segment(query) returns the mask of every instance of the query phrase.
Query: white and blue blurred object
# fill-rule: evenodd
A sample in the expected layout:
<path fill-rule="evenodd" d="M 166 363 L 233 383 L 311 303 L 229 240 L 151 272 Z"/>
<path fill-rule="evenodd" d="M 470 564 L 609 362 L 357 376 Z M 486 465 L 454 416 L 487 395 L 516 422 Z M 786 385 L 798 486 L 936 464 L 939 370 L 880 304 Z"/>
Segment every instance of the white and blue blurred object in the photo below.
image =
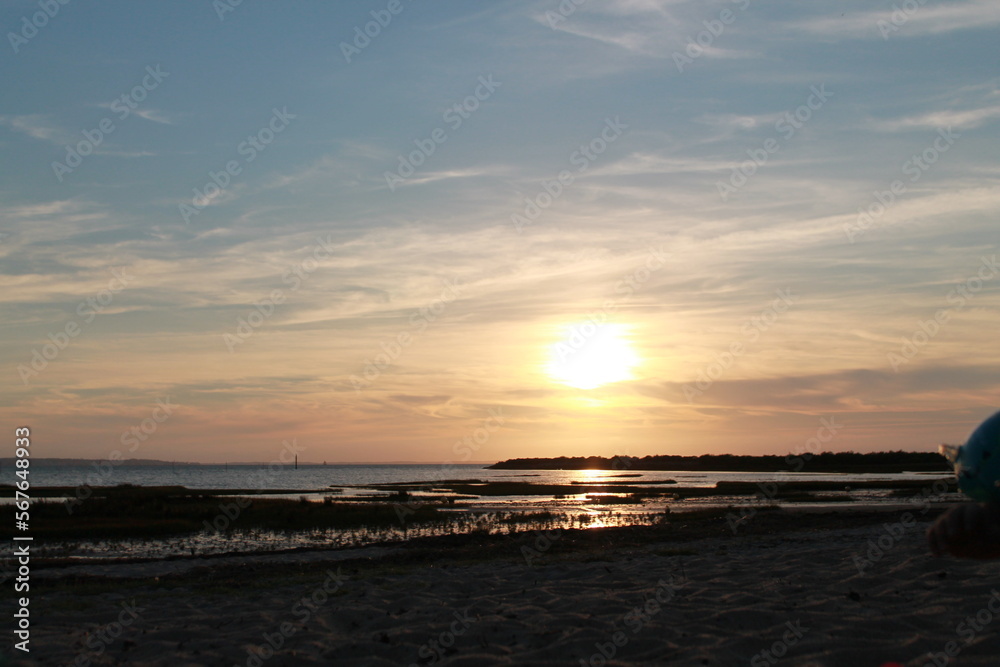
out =
<path fill-rule="evenodd" d="M 1000 412 L 997 412 L 979 425 L 972 433 L 963 446 L 941 445 L 940 451 L 954 466 L 959 488 L 968 496 L 976 501 L 1000 503 Z"/>

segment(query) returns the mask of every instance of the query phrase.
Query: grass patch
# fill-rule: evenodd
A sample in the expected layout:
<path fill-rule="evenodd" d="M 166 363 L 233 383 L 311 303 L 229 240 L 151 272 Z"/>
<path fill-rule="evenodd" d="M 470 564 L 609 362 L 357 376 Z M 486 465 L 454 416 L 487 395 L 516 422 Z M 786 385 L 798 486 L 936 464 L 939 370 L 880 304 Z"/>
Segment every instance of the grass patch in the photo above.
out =
<path fill-rule="evenodd" d="M 284 531 L 373 528 L 403 526 L 401 515 L 409 525 L 448 521 L 438 510 L 441 505 L 431 502 L 409 504 L 345 502 L 317 503 L 262 497 L 224 498 L 192 492 L 181 487 L 123 487 L 110 488 L 103 495 L 95 495 L 79 503 L 37 502 L 32 505 L 32 533 L 40 539 L 70 539 L 143 538 L 194 533 L 213 526 L 229 530 L 261 530 Z M 13 536 L 15 506 L 0 506 L 0 538 Z"/>

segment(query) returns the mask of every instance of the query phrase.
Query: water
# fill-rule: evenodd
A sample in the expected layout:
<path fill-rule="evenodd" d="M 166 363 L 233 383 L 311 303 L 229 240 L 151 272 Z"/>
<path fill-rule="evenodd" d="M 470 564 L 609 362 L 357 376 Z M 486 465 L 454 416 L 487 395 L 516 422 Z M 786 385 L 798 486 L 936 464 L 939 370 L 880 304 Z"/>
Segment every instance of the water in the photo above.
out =
<path fill-rule="evenodd" d="M 101 464 L 64 466 L 35 463 L 30 470 L 31 486 L 111 486 L 119 484 L 150 486 L 184 486 L 191 489 L 304 490 L 318 491 L 343 486 L 366 487 L 379 484 L 409 482 L 439 482 L 450 479 L 476 479 L 484 481 L 521 481 L 542 484 L 568 484 L 574 481 L 584 482 L 617 481 L 628 483 L 674 480 L 681 486 L 712 487 L 719 481 L 779 482 L 840 480 L 846 485 L 863 481 L 931 479 L 946 476 L 942 473 L 858 474 L 791 472 L 760 473 L 753 472 L 623 471 L 561 470 L 532 470 L 528 471 L 487 469 L 481 464 L 450 464 L 318 465 L 285 466 L 249 465 L 163 465 L 137 466 L 124 463 L 116 466 L 106 461 Z M 14 469 L 4 469 L 0 475 L 0 483 L 14 484 Z"/>
<path fill-rule="evenodd" d="M 933 481 L 947 476 L 940 473 L 869 474 L 648 471 L 539 470 L 489 470 L 478 464 L 337 465 L 267 466 L 254 465 L 144 466 L 103 464 L 78 466 L 48 465 L 39 462 L 31 467 L 31 487 L 134 484 L 145 486 L 182 486 L 192 489 L 286 490 L 290 493 L 268 496 L 302 498 L 318 501 L 330 494 L 337 496 L 375 493 L 374 484 L 428 482 L 428 489 L 445 480 L 518 481 L 538 484 L 619 483 L 668 491 L 671 486 L 657 483 L 675 479 L 678 486 L 714 487 L 718 481 L 778 482 L 835 480 L 846 488 L 864 481 L 923 480 L 929 488 Z M 270 551 L 299 547 L 341 548 L 434 535 L 461 533 L 479 530 L 503 534 L 515 531 L 647 524 L 668 509 L 672 512 L 749 504 L 746 496 L 713 496 L 675 501 L 659 499 L 628 505 L 603 505 L 581 493 L 561 496 L 489 496 L 463 501 L 443 512 L 442 522 L 414 527 L 397 526 L 349 530 L 329 529 L 292 533 L 258 530 L 221 533 L 207 530 L 191 535 L 157 539 L 79 540 L 36 543 L 36 554 L 77 559 L 136 557 L 155 558 L 227 553 Z M 851 505 L 906 501 L 882 489 L 858 489 L 832 494 L 852 497 Z M 823 502 L 824 493 L 816 493 L 815 507 L 844 507 L 844 502 Z M 933 497 L 934 502 L 949 502 L 959 499 L 951 493 Z M 12 484 L 13 470 L 3 470 L 0 483 Z M 518 519 L 534 512 L 538 518 Z M 435 495 L 430 490 L 415 495 Z"/>
<path fill-rule="evenodd" d="M 99 464 L 66 466 L 37 463 L 31 467 L 32 486 L 111 486 L 121 484 L 132 484 L 146 486 L 183 486 L 194 489 L 304 489 L 319 490 L 342 485 L 358 486 L 430 479 L 450 479 L 472 477 L 482 478 L 482 474 L 496 471 L 484 471 L 483 466 L 466 464 L 445 466 L 437 465 L 301 465 L 296 469 L 290 465 L 251 465 L 241 464 L 219 465 L 159 465 L 137 466 L 106 461 Z M 4 483 L 13 484 L 13 470 L 4 470 L 0 478 Z"/>
<path fill-rule="evenodd" d="M 40 556 L 66 558 L 82 562 L 111 558 L 163 558 L 225 554 L 275 552 L 296 548 L 312 548 L 331 549 L 399 542 L 412 538 L 460 534 L 481 531 L 496 535 L 510 535 L 521 531 L 608 527 L 649 524 L 648 517 L 640 514 L 605 510 L 598 512 L 582 512 L 511 522 L 511 518 L 523 514 L 512 512 L 461 512 L 438 523 L 408 527 L 396 526 L 348 530 L 324 529 L 286 533 L 257 529 L 224 533 L 208 531 L 187 535 L 153 539 L 74 540 L 36 542 L 31 552 Z"/>

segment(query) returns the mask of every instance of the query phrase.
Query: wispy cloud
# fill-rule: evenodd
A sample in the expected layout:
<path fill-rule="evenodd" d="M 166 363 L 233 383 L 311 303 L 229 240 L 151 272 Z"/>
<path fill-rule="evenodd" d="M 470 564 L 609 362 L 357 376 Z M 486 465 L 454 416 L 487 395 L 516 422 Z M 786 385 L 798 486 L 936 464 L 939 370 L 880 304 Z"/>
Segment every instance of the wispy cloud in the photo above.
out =
<path fill-rule="evenodd" d="M 717 16 L 718 11 L 710 11 L 696 3 L 648 0 L 622 0 L 615 2 L 583 5 L 564 20 L 552 20 L 552 10 L 535 14 L 534 19 L 558 31 L 618 48 L 630 54 L 654 58 L 672 58 L 675 52 L 682 52 L 694 36 L 705 29 L 704 20 Z M 761 52 L 711 43 L 700 45 L 699 55 L 717 59 L 746 59 L 760 57 Z M 727 27 L 726 31 L 734 31 L 734 27 Z"/>
<path fill-rule="evenodd" d="M 394 160 L 395 154 L 385 148 L 372 144 L 354 140 L 343 141 L 338 151 L 321 156 L 305 165 L 272 177 L 266 183 L 266 188 L 280 188 L 320 184 L 327 188 L 333 186 L 341 188 L 356 188 L 367 182 L 372 188 L 384 183 L 380 169 Z"/>
<path fill-rule="evenodd" d="M 42 216 L 48 216 L 66 213 L 72 211 L 77 211 L 85 206 L 80 202 L 73 200 L 59 200 L 49 202 L 27 205 L 8 207 L 3 209 L 3 217 L 28 218 Z"/>
<path fill-rule="evenodd" d="M 507 173 L 507 169 L 488 167 L 473 167 L 475 168 L 458 169 L 442 171 L 422 173 L 413 176 L 405 180 L 400 186 L 407 185 L 420 185 L 442 181 L 457 179 L 464 179 L 488 175 L 498 175 L 503 173 Z"/>
<path fill-rule="evenodd" d="M 976 109 L 935 111 L 897 119 L 872 121 L 871 125 L 874 129 L 888 131 L 899 131 L 917 129 L 931 129 L 952 127 L 956 129 L 969 129 L 978 127 L 990 120 L 1000 116 L 1000 105 Z"/>
<path fill-rule="evenodd" d="M 136 151 L 120 150 L 99 150 L 94 152 L 102 156 L 132 158 L 157 156 L 159 154 L 152 151 L 140 150 Z"/>
<path fill-rule="evenodd" d="M 770 114 L 758 114 L 754 115 L 736 114 L 730 113 L 726 114 L 708 113 L 702 114 L 694 119 L 697 122 L 716 127 L 735 130 L 747 130 L 754 129 L 763 125 L 773 125 L 777 112 Z"/>
<path fill-rule="evenodd" d="M 605 166 L 598 167 L 587 172 L 591 176 L 621 176 L 651 174 L 660 174 L 708 172 L 719 171 L 730 167 L 732 161 L 698 157 L 682 157 L 668 156 L 650 152 L 636 152 Z"/>
<path fill-rule="evenodd" d="M 134 113 L 140 117 L 153 122 L 169 125 L 173 125 L 174 121 L 164 112 L 154 109 L 150 109 L 137 109 Z"/>
<path fill-rule="evenodd" d="M 850 410 L 856 412 L 877 412 L 888 408 L 905 412 L 923 411 L 933 406 L 938 409 L 955 407 L 953 401 L 945 398 L 958 392 L 995 391 L 999 385 L 996 366 L 952 366 L 931 365 L 898 373 L 888 369 L 872 369 L 862 368 L 815 374 L 789 374 L 778 377 L 723 379 L 715 383 L 696 401 L 700 407 L 727 407 L 741 411 L 762 410 L 777 412 L 813 412 Z M 684 383 L 666 382 L 659 385 L 639 386 L 643 393 L 671 403 L 690 404 L 684 393 Z"/>
<path fill-rule="evenodd" d="M 681 449 L 768 453 L 814 434 L 818 415 L 830 410 L 872 436 L 872 447 L 930 448 L 989 408 L 1000 358 L 989 337 L 999 328 L 1000 277 L 968 284 L 970 299 L 897 375 L 885 358 L 948 303 L 949 292 L 976 275 L 981 256 L 995 254 L 1000 103 L 988 29 L 998 27 L 994 1 L 919 2 L 883 43 L 877 21 L 894 21 L 892 4 L 658 0 L 541 0 L 477 8 L 461 3 L 430 3 L 404 13 L 345 64 L 337 46 L 372 16 L 350 3 L 315 3 L 309 22 L 294 12 L 244 12 L 222 39 L 197 40 L 178 50 L 169 31 L 147 32 L 144 40 L 118 39 L 154 19 L 140 12 L 92 25 L 93 39 L 60 43 L 63 66 L 54 69 L 40 41 L 17 66 L 30 85 L 0 101 L 0 143 L 17 155 L 4 172 L 0 249 L 5 336 L 0 359 L 9 376 L 77 315 L 76 304 L 107 289 L 113 267 L 127 267 L 132 280 L 30 387 L 16 380 L 0 387 L 0 414 L 46 427 L 56 455 L 104 456 L 124 425 L 146 418 L 151 397 L 173 394 L 184 403 L 166 436 L 143 443 L 143 457 L 268 460 L 281 438 L 296 436 L 321 460 L 441 460 L 459 432 L 496 404 L 512 421 L 483 457 L 600 453 L 627 441 L 638 455 Z M 628 332 L 642 363 L 633 380 L 581 393 L 546 377 L 546 356 L 569 326 L 602 312 Z M 390 194 L 385 179 L 456 103 L 476 110 Z M 104 102 L 167 52 L 171 79 L 123 119 Z M 901 168 L 949 125 L 962 137 L 916 180 Z M 740 340 L 746 347 L 693 406 L 682 393 Z M 304 58 L 284 43 L 241 38 L 271 32 L 298 35 L 302 44 L 330 42 L 333 59 Z M 400 343 L 402 332 L 412 338 L 361 396 L 348 379 Z M 214 195 L 203 215 L 184 226 L 176 207 L 204 188 Z M 82 144 L 80 172 L 62 183 L 53 178 L 51 164 Z M 796 302 L 775 320 L 765 312 L 778 289 L 791 288 Z M 223 71 L 251 71 L 250 79 L 191 78 L 208 61 Z M 284 106 L 298 118 L 286 131 L 264 125 L 267 112 Z M 878 213 L 857 243 L 849 244 L 844 227 L 861 221 L 861 209 Z M 177 2 L 176 26 L 204 21 L 204 8 Z M 602 136 L 601 119 L 619 117 L 630 129 L 614 143 Z M 486 102 L 473 82 L 492 73 L 504 86 Z M 809 86 L 825 84 L 834 95 L 821 111 L 809 103 Z M 232 355 L 222 337 L 251 326 L 254 334 Z M 696 62 L 680 71 L 672 56 L 690 48 Z M 775 124 L 786 111 L 797 116 L 789 134 Z M 536 214 L 519 235 L 510 216 Z M 765 322 L 751 341 L 743 332 L 753 317 Z M 459 297 L 443 302 L 446 280 L 458 283 Z M 738 193 L 721 200 L 720 183 L 740 183 Z M 113 119 L 115 132 L 97 137 L 101 118 Z M 653 270 L 651 248 L 670 256 Z M 272 309 L 266 302 L 277 289 L 285 298 Z M 547 11 L 568 13 L 550 27 Z M 836 449 L 856 448 L 846 432 Z"/>
<path fill-rule="evenodd" d="M 915 37 L 978 28 L 985 28 L 1000 24 L 1000 13 L 992 0 L 967 0 L 969 1 L 921 5 L 909 13 L 896 9 L 823 16 L 793 23 L 790 27 L 833 38 L 884 39 L 879 27 L 880 23 L 892 27 L 891 38 Z"/>
<path fill-rule="evenodd" d="M 218 190 L 209 194 L 208 193 L 197 201 L 198 207 L 209 207 L 218 206 L 230 203 L 237 200 L 246 191 L 247 187 L 245 183 L 238 183 L 227 188 Z M 189 199 L 182 203 L 190 203 Z"/>
<path fill-rule="evenodd" d="M 58 144 L 62 144 L 68 141 L 67 131 L 53 123 L 49 116 L 42 114 L 28 114 L 30 115 L 0 116 L 0 123 L 16 131 L 33 138 Z"/>

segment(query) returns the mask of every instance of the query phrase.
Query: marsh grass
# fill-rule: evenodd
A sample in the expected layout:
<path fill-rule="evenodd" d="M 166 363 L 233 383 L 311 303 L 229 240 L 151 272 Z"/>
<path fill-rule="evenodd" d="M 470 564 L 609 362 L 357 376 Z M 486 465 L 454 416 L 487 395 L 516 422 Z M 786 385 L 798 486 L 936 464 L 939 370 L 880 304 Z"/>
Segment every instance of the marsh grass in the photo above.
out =
<path fill-rule="evenodd" d="M 383 496 L 360 499 L 320 495 L 315 502 L 258 495 L 219 497 L 230 490 L 200 491 L 177 486 L 145 487 L 130 485 L 94 488 L 92 497 L 69 505 L 53 500 L 32 502 L 32 531 L 50 562 L 74 561 L 80 557 L 145 558 L 280 551 L 295 548 L 338 548 L 381 543 L 401 543 L 425 537 L 460 536 L 482 539 L 548 529 L 595 530 L 633 526 L 662 527 L 671 530 L 732 512 L 732 507 L 680 512 L 643 507 L 646 502 L 706 497 L 735 497 L 742 496 L 759 511 L 779 511 L 779 504 L 850 502 L 854 500 L 839 482 L 778 482 L 775 498 L 766 503 L 756 502 L 762 488 L 756 483 L 720 482 L 714 487 L 669 487 L 669 492 L 640 484 L 535 485 L 527 482 L 483 482 L 479 480 L 448 480 L 425 484 L 395 484 L 378 487 Z M 428 489 L 455 494 L 490 496 L 514 495 L 586 498 L 590 509 L 570 507 L 541 511 L 522 510 L 484 511 L 460 502 L 462 495 L 428 496 L 413 493 Z M 912 494 L 927 485 L 927 480 L 897 482 L 872 482 L 870 488 L 887 488 L 894 495 Z M 13 536 L 15 506 L 0 506 L 0 539 Z M 870 487 L 853 482 L 852 489 Z"/>
<path fill-rule="evenodd" d="M 311 502 L 262 497 L 224 498 L 187 490 L 182 487 L 138 487 L 124 486 L 111 488 L 73 505 L 52 501 L 37 501 L 31 504 L 32 534 L 43 539 L 89 539 L 164 536 L 200 532 L 222 515 L 229 530 L 303 531 L 313 529 L 350 529 L 387 527 L 401 525 L 396 505 L 387 503 Z M 409 508 L 406 520 L 409 524 L 444 522 L 436 503 L 423 503 Z M 15 506 L 0 506 L 0 537 L 13 537 Z"/>

